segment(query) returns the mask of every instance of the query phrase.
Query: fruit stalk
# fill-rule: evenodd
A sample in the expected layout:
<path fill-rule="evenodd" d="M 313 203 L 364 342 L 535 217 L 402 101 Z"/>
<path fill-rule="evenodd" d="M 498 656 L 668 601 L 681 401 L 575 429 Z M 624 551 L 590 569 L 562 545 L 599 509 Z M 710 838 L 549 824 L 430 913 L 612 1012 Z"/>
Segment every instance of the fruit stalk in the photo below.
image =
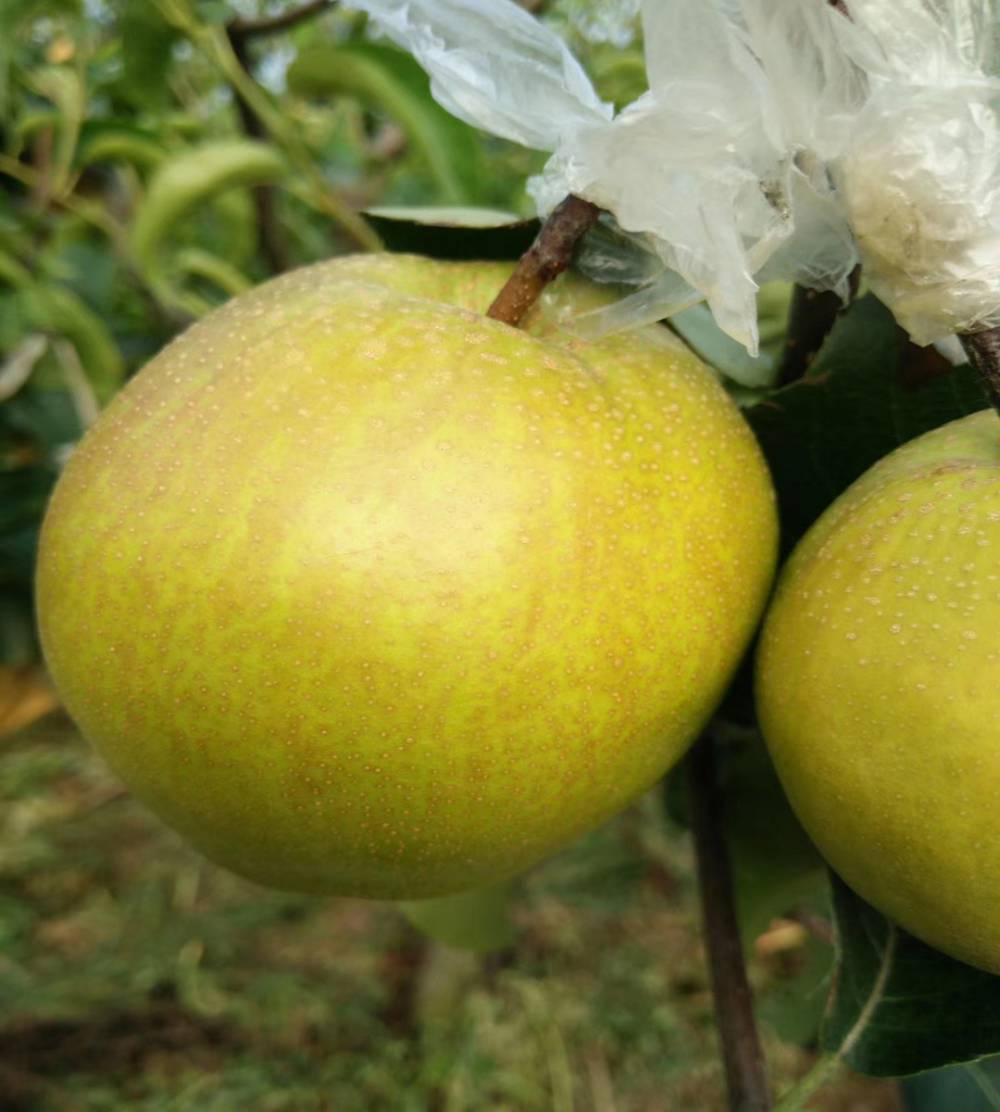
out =
<path fill-rule="evenodd" d="M 705 937 L 720 1043 L 724 1062 L 730 1108 L 736 1112 L 765 1112 L 773 1105 L 753 1009 L 753 1001 L 746 972 L 733 894 L 729 855 L 723 827 L 722 798 L 718 783 L 714 740 L 710 730 L 698 741 L 688 759 L 692 831 L 695 844 Z"/>
<path fill-rule="evenodd" d="M 960 337 L 964 349 L 971 363 L 981 376 L 994 409 L 1000 414 L 1000 329 L 991 329 L 984 331 L 966 334 Z"/>
<path fill-rule="evenodd" d="M 577 245 L 584 234 L 598 219 L 602 211 L 599 207 L 571 193 L 558 205 L 547 218 L 534 242 L 518 263 L 517 267 L 489 308 L 487 316 L 516 327 L 534 304 L 546 286 L 571 265 Z"/>

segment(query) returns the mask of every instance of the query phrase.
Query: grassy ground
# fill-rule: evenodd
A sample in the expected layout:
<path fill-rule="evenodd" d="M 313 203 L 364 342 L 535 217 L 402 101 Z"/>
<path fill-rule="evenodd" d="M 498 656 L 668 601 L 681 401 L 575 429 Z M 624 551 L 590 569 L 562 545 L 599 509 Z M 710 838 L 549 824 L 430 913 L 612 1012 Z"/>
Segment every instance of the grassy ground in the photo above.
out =
<path fill-rule="evenodd" d="M 0 741 L 0 1111 L 91 1112 L 116 1109 L 279 1112 L 381 1112 L 482 1112 L 712 1112 L 725 1108 L 686 835 L 668 824 L 654 795 L 530 875 L 514 895 L 517 941 L 511 951 L 487 960 L 426 943 L 392 906 L 314 899 L 262 891 L 202 862 L 123 791 L 58 712 Z M 811 1054 L 779 1036 L 806 1033 L 819 1001 L 798 975 L 815 947 L 800 930 L 785 924 L 764 937 L 752 962 L 772 1068 L 780 1086 L 808 1068 Z M 828 1091 L 814 1107 L 847 1112 L 888 1112 L 899 1107 L 891 1086 L 851 1080 Z"/>

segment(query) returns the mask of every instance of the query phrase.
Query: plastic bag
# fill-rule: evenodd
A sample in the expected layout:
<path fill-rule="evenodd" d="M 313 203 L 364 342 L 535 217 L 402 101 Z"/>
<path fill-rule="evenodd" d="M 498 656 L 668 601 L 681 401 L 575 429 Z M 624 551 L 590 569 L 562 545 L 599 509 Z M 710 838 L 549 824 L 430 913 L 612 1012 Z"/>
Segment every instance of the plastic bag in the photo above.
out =
<path fill-rule="evenodd" d="M 600 101 L 585 71 L 562 40 L 512 0 L 349 0 L 348 6 L 367 11 L 382 32 L 414 56 L 430 76 L 433 96 L 444 108 L 467 123 L 530 148 L 553 151 L 582 127 L 606 124 L 613 116 L 613 107 Z"/>
<path fill-rule="evenodd" d="M 644 0 L 643 18 L 649 91 L 614 117 L 560 39 L 511 0 L 350 0 L 425 65 L 440 103 L 469 123 L 530 146 L 553 151 L 552 159 L 528 187 L 543 215 L 571 191 L 608 210 L 629 237 L 625 250 L 641 261 L 625 261 L 621 246 L 583 252 L 583 266 L 598 280 L 618 280 L 624 271 L 641 274 L 639 289 L 578 325 L 587 332 L 621 328 L 668 316 L 704 297 L 723 331 L 757 352 L 756 291 L 763 280 L 787 279 L 843 293 L 861 247 L 869 281 L 919 343 L 954 332 L 1000 323 L 1000 125 L 996 72 L 998 0 L 850 0 L 851 19 L 821 0 Z"/>
<path fill-rule="evenodd" d="M 870 285 L 918 344 L 929 344 L 956 332 L 970 332 L 1000 326 L 1000 82 L 998 78 L 1000 5 L 996 0 L 895 0 L 890 8 L 879 0 L 851 0 L 852 22 L 839 28 L 842 49 L 868 77 L 868 94 L 848 145 L 833 169 L 838 191 L 856 234 Z"/>

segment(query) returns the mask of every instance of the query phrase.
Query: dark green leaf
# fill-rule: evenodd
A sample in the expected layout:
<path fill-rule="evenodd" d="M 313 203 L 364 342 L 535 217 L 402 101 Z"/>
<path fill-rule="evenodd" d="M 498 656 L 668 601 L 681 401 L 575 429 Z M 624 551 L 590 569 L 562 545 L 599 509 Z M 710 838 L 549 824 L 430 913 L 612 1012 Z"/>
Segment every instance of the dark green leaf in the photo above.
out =
<path fill-rule="evenodd" d="M 717 730 L 719 775 L 740 925 L 746 940 L 751 941 L 766 929 L 770 921 L 800 908 L 822 906 L 828 897 L 825 864 L 792 811 L 758 731 L 720 724 Z"/>
<path fill-rule="evenodd" d="M 33 620 L 30 596 L 23 590 L 23 584 L 18 584 L 19 590 L 0 590 L 0 665 L 20 667 L 34 663 L 39 655 Z M 0 945 L 4 941 L 5 925 L 0 923 Z"/>
<path fill-rule="evenodd" d="M 839 962 L 836 980 L 822 1036 L 823 1046 L 831 1052 L 846 1047 L 846 1060 L 856 1071 L 875 1076 L 900 1076 L 1000 1053 L 1000 979 L 950 958 L 930 948 L 892 924 L 835 878 L 834 883 L 834 909 L 837 925 Z"/>
<path fill-rule="evenodd" d="M 288 84 L 293 91 L 306 96 L 350 95 L 379 110 L 400 126 L 436 181 L 443 201 L 458 204 L 474 199 L 481 191 L 481 153 L 478 133 L 443 109 L 431 96 L 429 79 L 417 62 L 405 52 L 386 45 L 360 42 L 335 46 L 316 46 L 303 51 L 288 70 Z"/>
<path fill-rule="evenodd" d="M 456 260 L 479 259 L 507 261 L 519 258 L 533 242 L 540 226 L 537 220 L 522 220 L 511 214 L 478 208 L 434 207 L 381 207 L 367 210 L 365 214 L 390 251 L 420 254 L 435 258 Z"/>
<path fill-rule="evenodd" d="M 165 20 L 157 4 L 148 0 L 125 0 L 121 23 L 123 64 L 122 91 L 131 101 L 145 108 L 153 108 L 163 105 L 169 96 L 167 76 L 171 62 L 172 49 L 180 33 Z"/>
<path fill-rule="evenodd" d="M 801 536 L 829 503 L 881 457 L 915 436 L 986 406 L 983 391 L 971 367 L 958 368 L 919 384 L 913 379 L 929 377 L 913 364 L 920 352 L 907 345 L 889 312 L 871 295 L 862 298 L 841 318 L 804 379 L 781 390 L 746 411 L 771 467 L 777 491 L 786 549 Z M 934 351 L 922 356 L 929 361 Z"/>
<path fill-rule="evenodd" d="M 986 1061 L 932 1071 L 905 1079 L 902 1085 L 907 1111 L 912 1112 L 996 1112 L 1000 1107 L 1000 1058 L 991 1058 Z"/>

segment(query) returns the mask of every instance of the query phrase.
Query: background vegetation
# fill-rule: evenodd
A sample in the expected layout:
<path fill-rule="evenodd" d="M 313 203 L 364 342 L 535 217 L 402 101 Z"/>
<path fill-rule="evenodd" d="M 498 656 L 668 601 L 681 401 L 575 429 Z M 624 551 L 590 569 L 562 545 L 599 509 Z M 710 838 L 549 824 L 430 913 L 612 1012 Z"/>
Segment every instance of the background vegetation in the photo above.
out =
<path fill-rule="evenodd" d="M 4 0 L 0 7 L 0 1109 L 409 1109 L 631 1112 L 724 1107 L 680 783 L 674 781 L 527 878 L 512 894 L 512 939 L 490 955 L 465 954 L 427 940 L 394 907 L 265 893 L 201 862 L 123 792 L 57 709 L 40 673 L 31 609 L 31 579 L 39 521 L 51 486 L 74 444 L 125 379 L 191 319 L 280 269 L 379 244 L 440 255 L 514 257 L 533 235 L 524 183 L 541 156 L 479 134 L 441 111 L 410 56 L 368 36 L 363 18 L 328 4 L 294 27 L 259 26 L 294 6 L 255 0 Z M 846 316 L 822 354 L 816 380 L 772 394 L 788 298 L 783 290 L 768 291 L 765 357 L 751 364 L 694 310 L 675 326 L 730 379 L 766 449 L 778 483 L 790 544 L 839 489 L 900 440 L 983 404 L 971 375 L 904 344 L 882 308 L 867 298 Z M 889 927 L 842 893 L 837 919 L 871 931 L 841 953 L 842 994 L 821 1030 L 834 964 L 828 879 L 769 775 L 737 684 L 723 741 L 741 913 L 770 1061 L 779 1088 L 806 1070 L 837 1025 L 849 1027 L 872 979 L 865 939 Z M 851 1061 L 871 1074 L 908 1073 L 895 1049 L 902 1029 L 919 1065 L 942 1065 L 1000 1048 L 997 992 L 923 955 L 923 997 L 902 969 L 882 1017 Z M 625 104 L 645 87 L 634 1 L 554 0 L 533 6 L 569 39 L 606 99 Z M 911 1109 L 1000 1108 L 986 1066 L 939 1071 L 905 1087 Z M 902 1109 L 904 1093 L 889 1081 L 845 1080 L 817 1097 L 817 1109 Z M 928 994 L 957 993 L 956 1030 L 920 1025 Z M 468 207 L 496 210 L 488 228 L 468 229 Z M 985 1041 L 969 1046 L 957 1026 L 978 1023 Z"/>

